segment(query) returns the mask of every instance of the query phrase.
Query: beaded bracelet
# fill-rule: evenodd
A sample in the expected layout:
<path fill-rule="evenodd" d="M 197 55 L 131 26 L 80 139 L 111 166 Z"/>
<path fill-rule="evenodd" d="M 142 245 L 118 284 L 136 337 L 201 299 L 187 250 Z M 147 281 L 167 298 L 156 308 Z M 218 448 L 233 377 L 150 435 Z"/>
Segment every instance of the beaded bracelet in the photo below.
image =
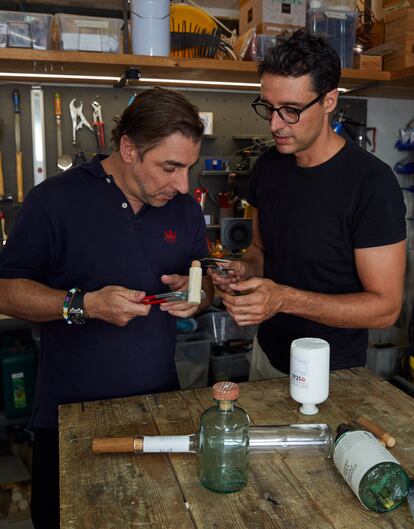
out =
<path fill-rule="evenodd" d="M 63 317 L 66 321 L 68 324 L 72 324 L 72 322 L 69 318 L 69 310 L 72 299 L 75 293 L 79 291 L 78 287 L 73 287 L 75 288 L 70 289 L 67 294 L 64 300 L 63 305 Z"/>

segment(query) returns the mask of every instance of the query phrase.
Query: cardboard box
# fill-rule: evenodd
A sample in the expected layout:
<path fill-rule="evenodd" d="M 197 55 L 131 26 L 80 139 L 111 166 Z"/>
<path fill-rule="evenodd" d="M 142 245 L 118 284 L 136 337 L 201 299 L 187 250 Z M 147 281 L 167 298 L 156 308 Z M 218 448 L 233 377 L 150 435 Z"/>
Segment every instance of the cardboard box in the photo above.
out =
<path fill-rule="evenodd" d="M 396 36 L 400 34 L 409 33 L 414 33 L 414 8 L 406 8 L 401 10 L 397 11 L 391 13 L 385 17 L 385 41 L 388 41 Z"/>
<path fill-rule="evenodd" d="M 382 71 L 383 67 L 383 56 L 373 55 L 365 55 L 361 54 L 356 57 L 355 62 L 355 67 L 361 70 Z"/>
<path fill-rule="evenodd" d="M 285 29 L 294 29 L 306 26 L 306 0 L 240 0 L 240 6 L 239 29 L 240 34 L 253 27 L 257 28 L 258 33 L 265 33 L 269 34 L 273 31 L 277 33 Z M 272 25 L 274 29 L 270 29 Z"/>
<path fill-rule="evenodd" d="M 278 24 L 262 22 L 256 26 L 256 34 L 268 35 L 273 36 L 286 31 L 294 31 L 298 29 L 303 26 L 297 26 L 286 24 Z"/>
<path fill-rule="evenodd" d="M 392 71 L 393 70 L 414 66 L 414 32 L 410 33 L 407 33 L 396 35 L 391 39 L 385 42 L 395 44 L 398 49 L 398 51 L 384 57 L 384 70 Z"/>
<path fill-rule="evenodd" d="M 402 9 L 406 7 L 414 7 L 414 0 L 383 0 L 384 14 L 385 17 L 388 14 L 393 11 Z"/>

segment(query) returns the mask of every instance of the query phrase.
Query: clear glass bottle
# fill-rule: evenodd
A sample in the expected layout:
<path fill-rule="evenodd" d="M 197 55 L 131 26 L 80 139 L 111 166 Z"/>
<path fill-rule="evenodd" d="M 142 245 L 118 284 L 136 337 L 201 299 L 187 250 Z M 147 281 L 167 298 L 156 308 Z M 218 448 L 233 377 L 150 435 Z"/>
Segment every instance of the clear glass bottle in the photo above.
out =
<path fill-rule="evenodd" d="M 409 479 L 406 473 L 397 460 L 380 443 L 372 433 L 354 429 L 351 425 L 341 424 L 338 428 L 338 433 L 335 441 L 333 461 L 335 465 L 348 484 L 364 506 L 372 511 L 385 512 L 395 509 L 405 500 L 409 487 Z"/>
<path fill-rule="evenodd" d="M 331 458 L 333 450 L 333 434 L 330 426 L 326 424 L 293 424 L 291 425 L 250 425 L 249 440 L 249 454 L 274 453 L 285 456 L 300 457 L 319 456 Z M 120 438 L 94 438 L 92 448 L 95 453 L 133 452 L 137 454 L 150 453 L 200 453 L 200 430 L 196 433 L 188 435 L 146 436 L 140 436 Z"/>
<path fill-rule="evenodd" d="M 200 469 L 200 480 L 203 486 L 212 491 L 226 493 L 238 491 L 246 485 L 248 477 L 248 456 L 250 419 L 245 411 L 234 404 L 239 395 L 239 385 L 226 381 L 216 383 L 213 387 L 213 397 L 216 401 L 216 405 L 206 410 L 202 415 L 200 421 L 199 439 Z"/>
<path fill-rule="evenodd" d="M 266 452 L 267 453 L 273 452 L 285 456 L 308 457 L 314 455 L 328 458 L 332 457 L 334 438 L 331 427 L 327 424 L 294 424 L 290 425 L 274 425 L 250 426 L 249 452 L 253 454 Z"/>

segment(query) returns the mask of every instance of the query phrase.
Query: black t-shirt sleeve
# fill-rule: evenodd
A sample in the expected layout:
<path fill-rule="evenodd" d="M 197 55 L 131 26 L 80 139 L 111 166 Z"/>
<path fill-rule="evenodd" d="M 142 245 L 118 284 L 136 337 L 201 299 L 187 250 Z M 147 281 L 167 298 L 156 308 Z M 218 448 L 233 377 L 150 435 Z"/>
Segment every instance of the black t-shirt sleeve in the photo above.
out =
<path fill-rule="evenodd" d="M 259 176 L 262 164 L 262 157 L 257 160 L 254 166 L 250 176 L 249 189 L 247 200 L 249 204 L 255 208 L 258 208 L 258 198 Z"/>
<path fill-rule="evenodd" d="M 40 281 L 47 276 L 54 258 L 53 250 L 55 246 L 52 226 L 44 208 L 37 199 L 34 188 L 26 198 L 11 230 L 6 244 L 0 254 L 0 278 L 15 279 L 19 278 Z"/>
<path fill-rule="evenodd" d="M 366 248 L 396 243 L 406 238 L 406 224 L 405 217 L 406 211 L 401 189 L 395 176 L 389 167 L 384 164 L 376 167 L 365 174 L 361 181 L 353 211 L 352 220 L 353 248 Z"/>

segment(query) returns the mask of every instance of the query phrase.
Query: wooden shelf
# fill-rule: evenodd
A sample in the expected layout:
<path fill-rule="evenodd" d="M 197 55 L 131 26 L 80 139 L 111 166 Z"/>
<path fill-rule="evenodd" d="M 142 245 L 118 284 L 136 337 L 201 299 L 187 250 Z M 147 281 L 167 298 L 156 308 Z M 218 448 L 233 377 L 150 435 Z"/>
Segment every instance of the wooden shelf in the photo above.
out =
<path fill-rule="evenodd" d="M 177 84 L 185 87 L 187 80 L 212 81 L 223 81 L 251 83 L 259 83 L 254 63 L 238 61 L 206 59 L 185 59 L 170 57 L 160 57 L 140 56 L 129 54 L 118 54 L 83 52 L 68 52 L 51 50 L 47 51 L 30 50 L 14 48 L 2 48 L 0 52 L 0 71 L 11 73 L 27 73 L 27 80 L 36 79 L 36 74 L 70 74 L 121 77 L 125 70 L 132 66 L 138 67 L 143 78 L 162 79 L 178 79 L 183 82 Z M 114 84 L 114 79 L 100 80 L 99 84 Z M 92 81 L 73 80 L 73 83 L 92 83 Z M 139 84 L 155 84 L 156 81 L 145 82 L 139 81 Z M 63 82 L 58 79 L 48 79 L 47 82 Z M 16 76 L 16 80 L 23 80 Z"/>
<path fill-rule="evenodd" d="M 130 54 L 116 54 L 85 52 L 69 52 L 52 50 L 46 51 L 11 48 L 1 48 L 0 53 L 0 72 L 11 74 L 26 74 L 25 78 L 0 75 L 0 79 L 25 82 L 62 83 L 62 79 L 40 79 L 37 75 L 46 73 L 54 75 L 69 74 L 105 76 L 110 77 L 95 82 L 88 80 L 73 80 L 74 85 L 80 83 L 110 85 L 114 83 L 114 78 L 119 78 L 128 67 L 134 66 L 138 67 L 143 78 L 151 78 L 151 81 L 139 81 L 140 85 L 156 84 L 158 79 L 179 79 L 177 86 L 188 86 L 187 80 L 250 83 L 259 83 L 255 63 L 251 62 L 226 60 L 139 56 Z M 348 69 L 342 70 L 341 87 L 351 90 L 353 95 L 401 98 L 409 98 L 414 96 L 414 67 L 387 72 L 382 72 Z M 259 87 L 229 86 L 230 90 L 250 90 L 258 92 Z"/>

